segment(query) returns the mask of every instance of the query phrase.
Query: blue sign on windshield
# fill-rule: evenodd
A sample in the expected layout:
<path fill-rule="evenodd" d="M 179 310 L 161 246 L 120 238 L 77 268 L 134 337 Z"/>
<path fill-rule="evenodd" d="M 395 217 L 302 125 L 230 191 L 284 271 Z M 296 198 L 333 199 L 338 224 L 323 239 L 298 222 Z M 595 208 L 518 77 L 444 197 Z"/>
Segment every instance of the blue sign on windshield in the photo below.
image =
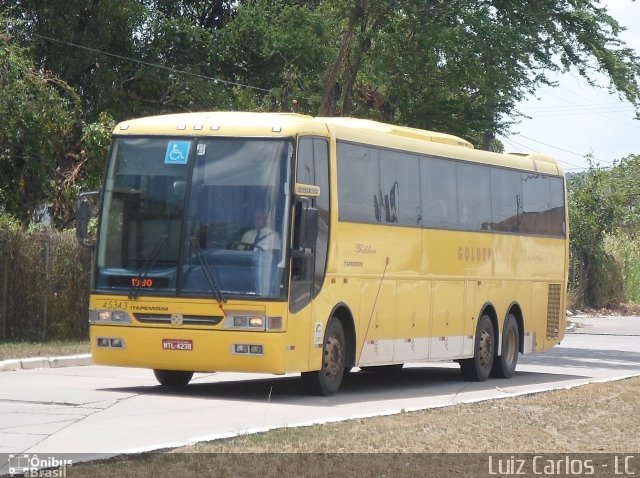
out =
<path fill-rule="evenodd" d="M 189 141 L 169 141 L 166 152 L 165 157 L 165 164 L 187 164 L 191 142 Z"/>

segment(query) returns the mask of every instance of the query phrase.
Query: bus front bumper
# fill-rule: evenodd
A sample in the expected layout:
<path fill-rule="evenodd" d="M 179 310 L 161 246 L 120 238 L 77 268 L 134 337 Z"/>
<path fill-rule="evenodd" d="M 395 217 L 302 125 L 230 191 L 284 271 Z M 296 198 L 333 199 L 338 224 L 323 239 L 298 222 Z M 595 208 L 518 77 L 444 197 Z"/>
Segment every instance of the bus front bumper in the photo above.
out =
<path fill-rule="evenodd" d="M 158 328 L 127 326 L 91 325 L 90 329 L 91 351 L 94 364 L 168 370 L 178 370 L 198 372 L 245 372 L 279 374 L 285 374 L 285 356 L 284 333 L 264 332 L 247 332 L 216 330 Z"/>

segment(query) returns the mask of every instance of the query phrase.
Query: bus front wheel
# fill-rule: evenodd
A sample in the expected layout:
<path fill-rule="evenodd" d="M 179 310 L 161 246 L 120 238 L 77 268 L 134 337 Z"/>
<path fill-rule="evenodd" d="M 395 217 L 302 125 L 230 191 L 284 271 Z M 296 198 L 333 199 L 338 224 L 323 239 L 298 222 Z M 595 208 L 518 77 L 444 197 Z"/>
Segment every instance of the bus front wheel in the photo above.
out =
<path fill-rule="evenodd" d="M 488 315 L 483 315 L 480 320 L 477 327 L 474 346 L 474 354 L 473 358 L 460 360 L 460 364 L 462 373 L 465 380 L 470 381 L 486 381 L 491 372 L 494 360 L 495 348 L 495 343 L 493 326 L 491 320 Z"/>
<path fill-rule="evenodd" d="M 346 354 L 345 336 L 343 327 L 341 323 L 337 318 L 333 317 L 330 320 L 325 333 L 323 345 L 322 369 L 318 371 L 304 372 L 301 374 L 303 385 L 307 392 L 314 395 L 330 396 L 336 393 L 340 387 L 345 370 Z"/>
<path fill-rule="evenodd" d="M 166 370 L 162 370 L 154 369 L 153 371 L 155 376 L 157 380 L 162 386 L 174 388 L 185 387 L 189 382 L 193 376 L 193 372 L 182 371 Z"/>

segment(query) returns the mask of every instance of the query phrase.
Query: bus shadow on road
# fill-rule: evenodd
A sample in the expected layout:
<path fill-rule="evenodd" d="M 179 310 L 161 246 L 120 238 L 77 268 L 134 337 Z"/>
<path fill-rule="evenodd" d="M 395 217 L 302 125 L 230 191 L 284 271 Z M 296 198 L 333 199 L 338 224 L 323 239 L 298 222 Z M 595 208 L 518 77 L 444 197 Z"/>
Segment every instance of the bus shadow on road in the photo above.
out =
<path fill-rule="evenodd" d="M 256 378 L 224 381 L 224 374 L 215 374 L 216 382 L 204 382 L 208 377 L 199 378 L 183 389 L 172 389 L 159 386 L 146 386 L 111 388 L 100 389 L 105 391 L 210 400 L 229 400 L 250 402 L 332 407 L 342 405 L 380 401 L 423 398 L 436 406 L 440 406 L 444 403 L 455 403 L 465 401 L 465 394 L 474 400 L 483 399 L 482 394 L 486 395 L 486 399 L 496 398 L 496 390 L 500 391 L 501 396 L 507 396 L 511 393 L 522 393 L 522 386 L 535 385 L 538 389 L 548 383 L 549 389 L 560 388 L 556 384 L 563 381 L 584 380 L 589 377 L 575 375 L 528 372 L 518 372 L 510 379 L 490 379 L 485 382 L 465 382 L 458 368 L 426 366 L 405 368 L 391 375 L 382 373 L 366 372 L 355 369 L 344 378 L 340 391 L 336 395 L 329 397 L 310 396 L 306 393 L 298 376 Z M 511 392 L 511 388 L 518 389 Z"/>

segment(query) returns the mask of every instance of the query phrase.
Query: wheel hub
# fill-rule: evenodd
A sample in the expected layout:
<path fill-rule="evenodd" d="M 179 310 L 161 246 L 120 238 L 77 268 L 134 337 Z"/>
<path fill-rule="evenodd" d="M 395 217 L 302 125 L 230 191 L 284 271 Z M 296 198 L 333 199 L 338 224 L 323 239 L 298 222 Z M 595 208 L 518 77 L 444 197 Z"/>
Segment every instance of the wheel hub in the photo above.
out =
<path fill-rule="evenodd" d="M 484 365 L 491 363 L 494 354 L 493 345 L 489 332 L 485 331 L 481 334 L 480 342 L 479 353 L 480 363 Z"/>
<path fill-rule="evenodd" d="M 325 375 L 329 378 L 333 378 L 339 375 L 340 371 L 343 367 L 342 360 L 342 354 L 341 345 L 339 341 L 336 337 L 332 336 L 328 338 L 325 349 L 324 359 L 324 369 Z"/>

